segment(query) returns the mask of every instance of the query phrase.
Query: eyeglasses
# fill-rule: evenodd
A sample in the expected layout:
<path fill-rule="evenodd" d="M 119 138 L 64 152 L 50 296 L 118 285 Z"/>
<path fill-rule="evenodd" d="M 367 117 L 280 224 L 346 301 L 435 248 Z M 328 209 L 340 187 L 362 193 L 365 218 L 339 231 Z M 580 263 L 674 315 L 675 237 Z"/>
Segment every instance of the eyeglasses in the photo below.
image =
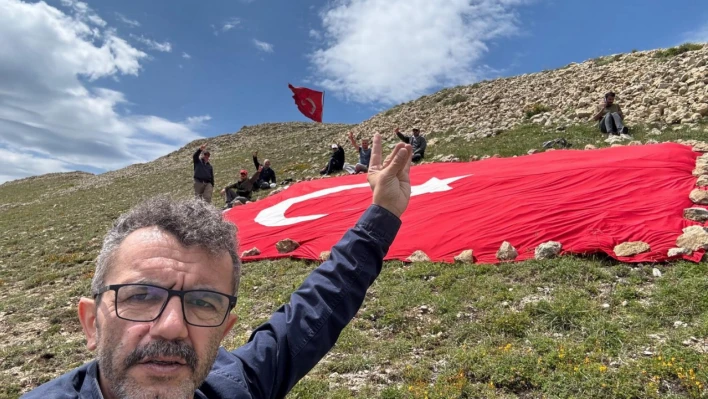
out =
<path fill-rule="evenodd" d="M 237 297 L 209 290 L 190 290 L 184 291 L 167 289 L 162 287 L 146 284 L 116 284 L 106 286 L 100 289 L 94 294 L 94 298 L 108 291 L 115 291 L 115 308 L 117 317 L 126 320 L 138 322 L 152 322 L 160 317 L 171 297 L 178 296 L 181 300 L 183 316 L 186 323 L 194 326 L 205 327 L 216 327 L 222 324 L 231 310 L 236 306 Z"/>

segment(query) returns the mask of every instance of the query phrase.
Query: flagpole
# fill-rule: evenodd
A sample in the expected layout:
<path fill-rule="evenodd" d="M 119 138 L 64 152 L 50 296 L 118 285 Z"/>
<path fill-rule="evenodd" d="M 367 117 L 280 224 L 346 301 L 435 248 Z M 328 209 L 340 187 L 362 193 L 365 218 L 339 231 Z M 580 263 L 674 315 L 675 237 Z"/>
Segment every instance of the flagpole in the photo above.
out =
<path fill-rule="evenodd" d="M 322 100 L 322 120 L 324 120 L 324 104 L 325 92 L 323 89 Z M 320 123 L 322 123 L 321 121 Z"/>

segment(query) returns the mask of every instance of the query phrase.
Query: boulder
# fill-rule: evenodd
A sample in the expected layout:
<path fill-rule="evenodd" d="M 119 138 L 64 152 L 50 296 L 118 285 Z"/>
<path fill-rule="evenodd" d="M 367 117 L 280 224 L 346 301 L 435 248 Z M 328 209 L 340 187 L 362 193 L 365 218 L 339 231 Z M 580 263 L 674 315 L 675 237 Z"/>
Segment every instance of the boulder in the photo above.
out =
<path fill-rule="evenodd" d="M 243 252 L 242 251 L 241 257 L 255 256 L 260 255 L 261 252 L 260 251 L 257 247 L 255 247 Z"/>
<path fill-rule="evenodd" d="M 708 234 L 703 227 L 694 225 L 695 226 L 690 226 L 683 229 L 683 234 L 677 238 L 676 247 L 686 248 L 690 250 L 695 251 L 701 249 L 708 249 Z"/>
<path fill-rule="evenodd" d="M 693 151 L 700 152 L 708 152 L 708 143 L 702 142 L 697 142 L 693 147 Z"/>
<path fill-rule="evenodd" d="M 707 186 L 708 186 L 708 175 L 700 175 L 697 180 L 696 185 L 700 187 Z"/>
<path fill-rule="evenodd" d="M 689 195 L 689 197 L 694 203 L 704 205 L 708 205 L 708 191 L 699 189 L 693 189 Z"/>
<path fill-rule="evenodd" d="M 627 242 L 619 244 L 614 247 L 614 251 L 616 256 L 623 257 L 633 256 L 642 253 L 650 251 L 650 245 L 644 242 L 638 241 L 633 242 Z"/>
<path fill-rule="evenodd" d="M 496 255 L 497 259 L 501 261 L 511 261 L 515 260 L 518 255 L 517 250 L 508 242 L 504 241 L 500 247 Z"/>
<path fill-rule="evenodd" d="M 674 257 L 686 255 L 691 255 L 693 251 L 687 248 L 672 248 L 668 250 L 668 252 L 667 256 L 670 257 Z"/>
<path fill-rule="evenodd" d="M 406 260 L 410 262 L 428 262 L 431 260 L 430 259 L 427 254 L 426 254 L 421 250 L 417 250 L 411 254 Z"/>
<path fill-rule="evenodd" d="M 555 258 L 557 256 L 558 256 L 562 248 L 561 243 L 553 241 L 549 241 L 541 244 L 535 249 L 535 259 L 539 260 Z"/>
<path fill-rule="evenodd" d="M 465 250 L 463 251 L 458 255 L 454 257 L 455 262 L 464 263 L 473 263 L 474 261 L 474 257 L 473 250 L 469 249 L 470 250 Z"/>
<path fill-rule="evenodd" d="M 279 253 L 283 254 L 292 252 L 300 246 L 300 244 L 292 239 L 287 238 L 285 239 L 280 241 L 276 243 L 276 249 L 277 249 Z"/>
<path fill-rule="evenodd" d="M 598 148 L 596 146 L 591 144 L 587 144 L 584 148 L 586 150 L 594 150 Z"/>
<path fill-rule="evenodd" d="M 684 209 L 683 213 L 683 217 L 687 219 L 699 222 L 703 222 L 708 221 L 708 210 L 703 208 L 693 207 Z"/>

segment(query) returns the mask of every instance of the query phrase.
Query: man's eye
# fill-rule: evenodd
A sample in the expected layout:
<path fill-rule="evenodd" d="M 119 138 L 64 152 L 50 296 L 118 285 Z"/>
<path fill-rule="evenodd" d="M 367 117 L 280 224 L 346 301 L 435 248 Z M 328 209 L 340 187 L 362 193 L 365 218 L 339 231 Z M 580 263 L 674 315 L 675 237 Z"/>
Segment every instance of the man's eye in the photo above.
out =
<path fill-rule="evenodd" d="M 200 299 L 193 299 L 190 304 L 197 307 L 205 309 L 215 309 L 214 305 L 204 300 Z"/>

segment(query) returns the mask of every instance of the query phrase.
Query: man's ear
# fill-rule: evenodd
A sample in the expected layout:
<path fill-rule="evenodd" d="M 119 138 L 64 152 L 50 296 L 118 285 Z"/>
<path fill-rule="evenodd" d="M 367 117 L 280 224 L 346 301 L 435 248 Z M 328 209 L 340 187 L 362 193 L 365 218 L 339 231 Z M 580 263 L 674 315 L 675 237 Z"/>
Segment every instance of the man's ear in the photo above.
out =
<path fill-rule="evenodd" d="M 231 331 L 238 319 L 238 315 L 230 313 L 229 314 L 227 318 L 224 323 L 226 327 L 223 334 L 222 339 L 223 340 L 230 331 Z"/>
<path fill-rule="evenodd" d="M 78 307 L 78 314 L 87 342 L 87 348 L 91 351 L 95 350 L 97 346 L 97 312 L 95 300 L 86 297 L 82 297 L 79 302 Z"/>

